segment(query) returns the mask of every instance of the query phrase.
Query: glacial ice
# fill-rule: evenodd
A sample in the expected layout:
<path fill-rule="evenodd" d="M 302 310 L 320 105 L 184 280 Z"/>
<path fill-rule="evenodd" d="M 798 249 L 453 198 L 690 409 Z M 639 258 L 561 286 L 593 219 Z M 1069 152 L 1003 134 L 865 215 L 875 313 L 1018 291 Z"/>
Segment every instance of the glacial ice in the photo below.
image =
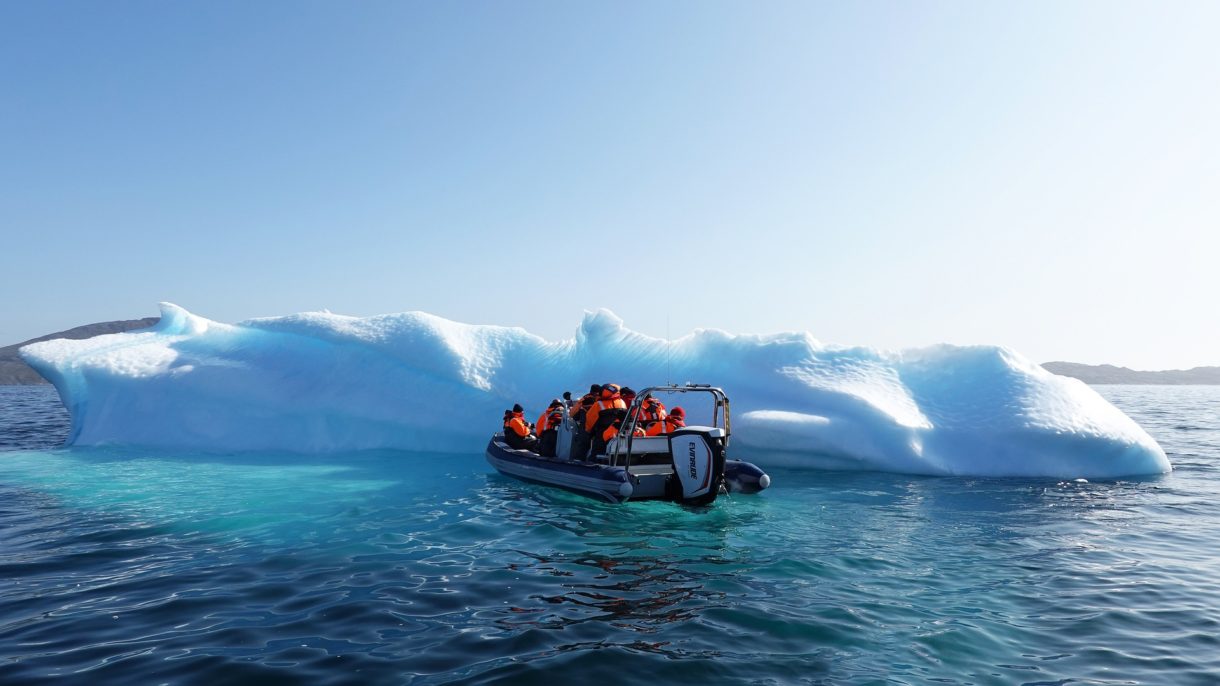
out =
<path fill-rule="evenodd" d="M 506 407 L 521 401 L 531 418 L 565 389 L 579 397 L 593 382 L 613 381 L 639 388 L 667 381 L 709 383 L 725 388 L 733 402 L 733 456 L 766 465 L 875 470 L 915 474 L 1095 478 L 1161 473 L 1172 469 L 1164 452 L 1143 429 L 1081 381 L 1052 374 L 1004 347 L 943 345 L 897 352 L 823 345 L 808 334 L 735 335 L 707 328 L 669 342 L 628 330 L 609 310 L 587 313 L 574 338 L 551 343 L 519 328 L 462 324 L 419 312 L 360 318 L 314 312 L 223 325 L 163 302 L 160 322 L 150 329 L 79 340 L 52 340 L 23 347 L 23 358 L 56 386 L 73 419 L 69 443 L 226 451 L 330 452 L 381 448 L 480 453 Z"/>

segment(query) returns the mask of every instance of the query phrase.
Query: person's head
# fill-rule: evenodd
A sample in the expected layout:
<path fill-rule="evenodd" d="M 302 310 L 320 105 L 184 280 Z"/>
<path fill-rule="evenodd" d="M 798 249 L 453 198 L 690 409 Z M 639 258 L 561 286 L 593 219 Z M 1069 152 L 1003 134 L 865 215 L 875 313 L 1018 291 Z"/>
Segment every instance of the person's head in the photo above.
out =
<path fill-rule="evenodd" d="M 592 395 L 596 395 L 600 392 L 602 387 L 597 384 L 591 384 L 589 392 Z"/>
<path fill-rule="evenodd" d="M 563 400 L 567 401 L 572 399 L 571 398 L 571 392 L 569 391 L 565 391 L 562 395 Z"/>
<path fill-rule="evenodd" d="M 623 387 L 620 392 L 620 396 L 629 404 L 636 396 L 636 392 L 628 387 Z"/>
<path fill-rule="evenodd" d="M 612 384 L 606 384 L 601 387 L 601 396 L 604 398 L 608 398 L 613 396 L 619 393 L 619 388 L 616 384 L 610 383 Z"/>
<path fill-rule="evenodd" d="M 523 413 L 524 409 L 520 404 L 514 404 L 512 409 L 512 413 L 519 414 Z"/>
<path fill-rule="evenodd" d="M 549 409 L 557 408 L 563 405 L 563 402 L 559 399 L 553 399 L 549 405 Z"/>
<path fill-rule="evenodd" d="M 684 420 L 685 416 L 685 412 L 683 408 L 678 405 L 670 410 L 669 415 L 674 417 L 678 419 Z"/>
<path fill-rule="evenodd" d="M 511 418 L 512 418 L 513 414 L 512 410 L 508 409 L 507 408 L 504 412 L 504 419 L 507 420 Z"/>

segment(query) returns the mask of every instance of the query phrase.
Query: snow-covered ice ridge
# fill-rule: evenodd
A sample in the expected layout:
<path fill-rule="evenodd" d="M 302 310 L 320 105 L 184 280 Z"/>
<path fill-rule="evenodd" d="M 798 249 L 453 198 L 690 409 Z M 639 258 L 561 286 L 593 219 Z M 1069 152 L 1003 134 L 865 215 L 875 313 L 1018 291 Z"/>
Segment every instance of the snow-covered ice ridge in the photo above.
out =
<path fill-rule="evenodd" d="M 233 451 L 260 450 L 319 452 L 383 448 L 478 453 L 499 425 L 503 409 L 520 401 L 533 416 L 565 389 L 579 397 L 591 383 L 612 381 L 639 389 L 671 378 L 725 387 L 733 402 L 733 456 L 764 464 L 875 470 L 919 474 L 1006 475 L 1100 478 L 1165 472 L 1172 469 L 1164 452 L 1143 429 L 1081 381 L 1052 374 L 1003 346 L 941 346 L 896 352 L 822 345 L 807 333 L 738 336 L 712 329 L 698 330 L 671 343 L 628 330 L 609 310 L 587 313 L 573 339 L 550 343 L 519 328 L 462 324 L 419 312 L 361 318 L 313 312 L 227 324 L 211 321 L 164 302 L 161 321 L 151 329 L 78 340 L 53 340 L 25 346 L 20 354 L 58 389 L 73 419 L 69 443 Z"/>

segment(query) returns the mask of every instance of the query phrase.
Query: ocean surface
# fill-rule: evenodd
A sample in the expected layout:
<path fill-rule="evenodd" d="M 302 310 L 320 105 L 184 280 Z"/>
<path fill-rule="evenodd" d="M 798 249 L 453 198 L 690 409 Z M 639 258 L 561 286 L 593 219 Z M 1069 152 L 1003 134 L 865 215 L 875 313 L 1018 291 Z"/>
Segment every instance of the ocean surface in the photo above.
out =
<path fill-rule="evenodd" d="M 60 448 L 69 420 L 50 387 L 0 387 L 0 684 L 438 684 L 442 683 L 957 684 L 1220 684 L 1220 387 L 1100 386 L 1099 391 L 1144 426 L 1167 451 L 1176 471 L 1161 477 L 1098 482 L 930 477 L 769 469 L 775 485 L 762 495 L 724 498 L 704 511 L 660 503 L 610 505 L 496 476 L 480 454 L 359 453 L 316 457 L 268 454 L 217 455 Z"/>

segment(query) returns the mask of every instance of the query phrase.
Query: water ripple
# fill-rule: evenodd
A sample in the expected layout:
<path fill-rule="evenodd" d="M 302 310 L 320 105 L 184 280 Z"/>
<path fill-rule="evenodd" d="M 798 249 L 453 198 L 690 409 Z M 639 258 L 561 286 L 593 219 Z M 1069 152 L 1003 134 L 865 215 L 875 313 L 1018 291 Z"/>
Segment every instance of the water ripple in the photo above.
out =
<path fill-rule="evenodd" d="M 1154 433 L 1178 468 L 1171 476 L 1093 483 L 1019 479 L 936 478 L 775 470 L 775 487 L 760 497 L 733 497 L 703 511 L 652 503 L 610 506 L 491 475 L 481 457 L 379 453 L 321 457 L 192 455 L 56 449 L 67 422 L 46 389 L 6 391 L 0 430 L 0 538 L 0 683 L 347 684 L 525 683 L 566 677 L 583 681 L 784 684 L 1214 684 L 1220 671 L 1220 476 L 1220 390 L 1116 388 L 1102 390 Z"/>

